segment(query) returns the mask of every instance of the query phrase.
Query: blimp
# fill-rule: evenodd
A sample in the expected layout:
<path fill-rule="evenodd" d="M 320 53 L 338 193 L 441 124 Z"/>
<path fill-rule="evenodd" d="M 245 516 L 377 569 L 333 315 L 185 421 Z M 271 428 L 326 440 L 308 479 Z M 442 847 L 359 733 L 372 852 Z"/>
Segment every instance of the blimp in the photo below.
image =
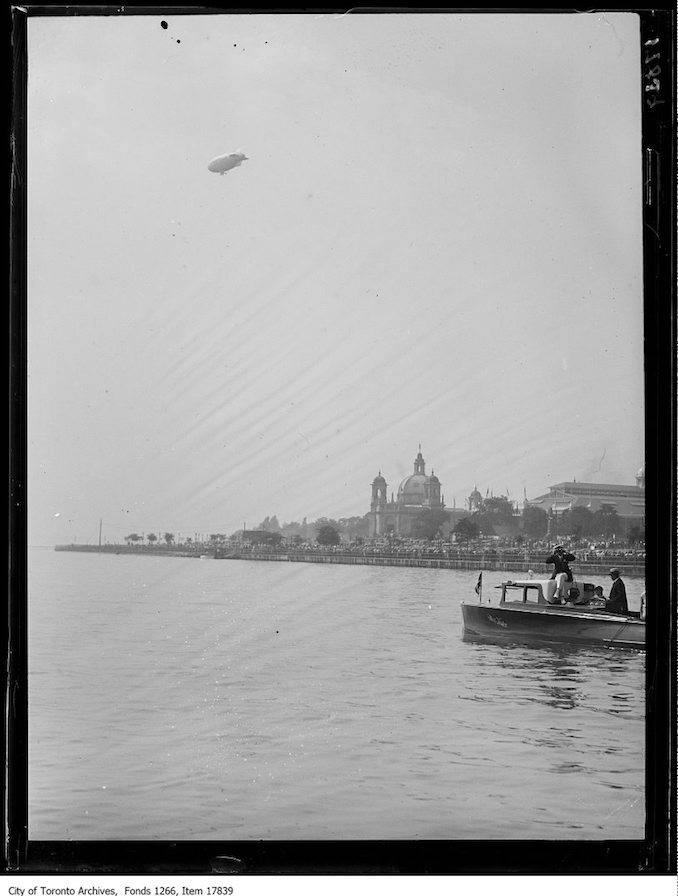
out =
<path fill-rule="evenodd" d="M 249 159 L 246 155 L 240 151 L 236 151 L 218 156 L 211 160 L 207 166 L 209 171 L 222 175 L 234 168 L 241 165 L 242 162 Z"/>

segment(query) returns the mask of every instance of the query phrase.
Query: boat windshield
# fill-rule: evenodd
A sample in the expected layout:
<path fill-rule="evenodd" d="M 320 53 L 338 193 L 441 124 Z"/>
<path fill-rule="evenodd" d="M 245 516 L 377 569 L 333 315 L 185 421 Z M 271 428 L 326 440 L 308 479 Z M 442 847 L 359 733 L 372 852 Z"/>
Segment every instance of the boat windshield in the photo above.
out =
<path fill-rule="evenodd" d="M 505 586 L 504 601 L 531 603 L 539 603 L 542 592 L 542 587 L 540 584 L 516 583 L 507 583 Z M 543 596 L 541 602 L 544 603 Z"/>

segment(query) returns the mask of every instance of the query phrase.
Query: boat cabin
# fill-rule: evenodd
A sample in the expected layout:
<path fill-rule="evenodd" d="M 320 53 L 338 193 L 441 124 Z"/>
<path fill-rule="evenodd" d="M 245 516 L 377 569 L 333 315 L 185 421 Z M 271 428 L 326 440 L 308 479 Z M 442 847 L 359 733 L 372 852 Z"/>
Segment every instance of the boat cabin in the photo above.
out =
<path fill-rule="evenodd" d="M 501 603 L 519 603 L 549 605 L 559 605 L 560 601 L 555 596 L 557 584 L 554 579 L 527 579 L 529 580 L 509 581 L 502 583 Z M 586 604 L 594 598 L 594 585 L 590 583 L 579 583 L 573 581 L 565 583 L 564 590 L 565 601 L 575 604 Z"/>

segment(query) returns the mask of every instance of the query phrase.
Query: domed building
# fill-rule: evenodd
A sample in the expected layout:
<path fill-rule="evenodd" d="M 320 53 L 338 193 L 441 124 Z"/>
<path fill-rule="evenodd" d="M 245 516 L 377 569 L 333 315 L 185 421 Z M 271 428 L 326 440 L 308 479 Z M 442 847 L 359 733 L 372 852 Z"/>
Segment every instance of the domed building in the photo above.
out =
<path fill-rule="evenodd" d="M 423 509 L 444 510 L 444 500 L 441 494 L 441 482 L 432 470 L 430 476 L 426 474 L 424 459 L 420 448 L 414 462 L 414 470 L 411 475 L 403 479 L 398 488 L 397 496 L 387 500 L 387 483 L 380 471 L 373 481 L 370 510 L 368 517 L 370 537 L 391 534 L 406 536 L 412 535 L 414 522 Z"/>
<path fill-rule="evenodd" d="M 475 484 L 474 488 L 468 498 L 468 508 L 470 512 L 479 512 L 482 508 L 483 502 L 482 495 Z"/>

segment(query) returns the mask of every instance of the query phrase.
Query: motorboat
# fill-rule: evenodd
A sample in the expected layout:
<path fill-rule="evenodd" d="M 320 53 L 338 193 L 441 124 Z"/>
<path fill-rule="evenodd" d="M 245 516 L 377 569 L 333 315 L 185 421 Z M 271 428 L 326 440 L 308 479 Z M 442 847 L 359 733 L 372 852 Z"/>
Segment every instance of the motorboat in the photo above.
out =
<path fill-rule="evenodd" d="M 646 624 L 638 612 L 617 613 L 605 610 L 604 601 L 594 596 L 594 585 L 589 583 L 568 582 L 562 597 L 556 594 L 557 583 L 550 579 L 527 579 L 505 582 L 495 587 L 502 592 L 497 603 L 483 601 L 481 587 L 475 588 L 479 596 L 479 602 L 462 602 L 463 639 L 502 642 L 564 643 L 644 650 Z"/>

